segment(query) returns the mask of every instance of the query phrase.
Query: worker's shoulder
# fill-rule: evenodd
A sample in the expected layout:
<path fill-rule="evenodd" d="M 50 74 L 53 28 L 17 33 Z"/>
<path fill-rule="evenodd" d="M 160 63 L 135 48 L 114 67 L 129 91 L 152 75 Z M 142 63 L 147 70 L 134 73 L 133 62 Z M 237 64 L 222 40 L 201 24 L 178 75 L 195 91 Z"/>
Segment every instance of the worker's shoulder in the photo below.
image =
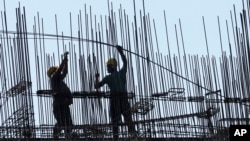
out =
<path fill-rule="evenodd" d="M 121 74 L 125 73 L 126 75 L 127 70 L 127 66 L 124 66 L 117 72 Z"/>

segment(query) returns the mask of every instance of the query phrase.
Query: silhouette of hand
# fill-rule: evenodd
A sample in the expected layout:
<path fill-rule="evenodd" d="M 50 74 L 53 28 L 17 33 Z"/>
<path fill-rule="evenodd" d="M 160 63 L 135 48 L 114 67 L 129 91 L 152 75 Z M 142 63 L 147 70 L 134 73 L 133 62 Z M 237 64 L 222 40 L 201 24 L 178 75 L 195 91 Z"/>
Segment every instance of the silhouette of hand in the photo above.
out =
<path fill-rule="evenodd" d="M 69 52 L 65 52 L 64 55 L 65 60 L 68 61 L 68 58 Z"/>
<path fill-rule="evenodd" d="M 69 55 L 69 52 L 65 52 L 64 55 L 64 57 L 68 57 L 66 56 Z"/>
<path fill-rule="evenodd" d="M 116 47 L 118 51 L 118 52 L 122 52 L 123 50 L 122 46 L 118 45 Z"/>

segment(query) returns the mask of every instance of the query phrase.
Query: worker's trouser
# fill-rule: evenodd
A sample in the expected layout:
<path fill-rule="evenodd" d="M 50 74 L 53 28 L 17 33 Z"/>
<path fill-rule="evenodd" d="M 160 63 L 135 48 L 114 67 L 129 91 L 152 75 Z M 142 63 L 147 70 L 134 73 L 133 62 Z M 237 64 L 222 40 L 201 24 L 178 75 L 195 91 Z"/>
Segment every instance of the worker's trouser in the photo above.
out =
<path fill-rule="evenodd" d="M 71 129 L 72 124 L 72 120 L 70 110 L 69 105 L 64 104 L 56 105 L 54 103 L 53 108 L 53 110 L 54 116 L 57 122 L 54 127 L 54 129 L 53 133 L 54 137 L 58 137 L 58 134 L 64 129 L 66 135 L 69 135 L 72 129 Z"/>
<path fill-rule="evenodd" d="M 113 138 L 117 139 L 118 137 L 118 125 L 121 120 L 121 115 L 125 116 L 124 117 L 125 123 L 128 127 L 128 132 L 133 133 L 131 132 L 135 132 L 135 127 L 132 122 L 132 114 L 129 102 L 128 103 L 128 99 L 127 94 L 115 94 L 114 97 L 111 93 L 110 106 L 111 118 L 113 126 Z"/>

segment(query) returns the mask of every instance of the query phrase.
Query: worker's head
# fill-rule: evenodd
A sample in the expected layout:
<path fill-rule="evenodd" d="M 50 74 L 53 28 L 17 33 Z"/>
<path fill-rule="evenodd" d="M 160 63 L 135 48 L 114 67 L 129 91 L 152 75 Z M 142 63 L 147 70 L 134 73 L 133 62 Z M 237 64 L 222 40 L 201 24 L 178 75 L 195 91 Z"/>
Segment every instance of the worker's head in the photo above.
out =
<path fill-rule="evenodd" d="M 107 66 L 108 73 L 112 73 L 112 72 L 116 71 L 117 67 L 117 62 L 115 58 L 111 58 L 106 62 Z"/>
<path fill-rule="evenodd" d="M 51 67 L 47 70 L 47 74 L 49 78 L 50 77 L 56 72 L 59 67 L 57 66 L 53 66 Z"/>

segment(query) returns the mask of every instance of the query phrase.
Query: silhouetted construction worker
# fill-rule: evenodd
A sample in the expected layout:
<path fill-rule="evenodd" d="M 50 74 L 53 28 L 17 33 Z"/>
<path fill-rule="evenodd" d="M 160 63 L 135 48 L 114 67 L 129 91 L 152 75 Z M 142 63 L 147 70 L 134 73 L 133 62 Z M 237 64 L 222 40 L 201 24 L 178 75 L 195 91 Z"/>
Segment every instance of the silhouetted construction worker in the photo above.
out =
<path fill-rule="evenodd" d="M 123 66 L 118 72 L 117 69 L 117 62 L 115 58 L 112 58 L 107 61 L 107 70 L 110 74 L 106 76 L 99 82 L 98 78 L 99 74 L 96 75 L 95 86 L 96 89 L 101 87 L 105 84 L 107 84 L 110 90 L 110 106 L 111 118 L 113 126 L 113 134 L 114 139 L 118 139 L 118 124 L 121 120 L 121 115 L 123 115 L 126 123 L 128 127 L 128 131 L 133 134 L 134 132 L 135 134 L 135 127 L 132 123 L 132 114 L 130 106 L 128 99 L 128 94 L 126 88 L 126 80 L 127 64 L 127 60 L 123 52 L 123 50 L 121 46 L 117 46 L 118 51 L 121 56 L 123 62 Z"/>
<path fill-rule="evenodd" d="M 67 85 L 65 84 L 63 80 L 66 76 L 68 72 L 68 57 L 67 59 L 68 52 L 66 52 L 65 54 L 64 52 L 64 57 L 60 65 L 61 66 L 53 66 L 48 69 L 47 74 L 50 79 L 50 83 L 52 91 L 53 101 L 53 113 L 57 123 L 56 123 L 54 128 L 53 130 L 53 134 L 54 138 L 58 138 L 59 135 L 62 129 L 63 130 L 64 128 L 65 135 L 67 138 L 71 134 L 72 120 L 69 106 L 73 103 L 71 92 Z"/>

